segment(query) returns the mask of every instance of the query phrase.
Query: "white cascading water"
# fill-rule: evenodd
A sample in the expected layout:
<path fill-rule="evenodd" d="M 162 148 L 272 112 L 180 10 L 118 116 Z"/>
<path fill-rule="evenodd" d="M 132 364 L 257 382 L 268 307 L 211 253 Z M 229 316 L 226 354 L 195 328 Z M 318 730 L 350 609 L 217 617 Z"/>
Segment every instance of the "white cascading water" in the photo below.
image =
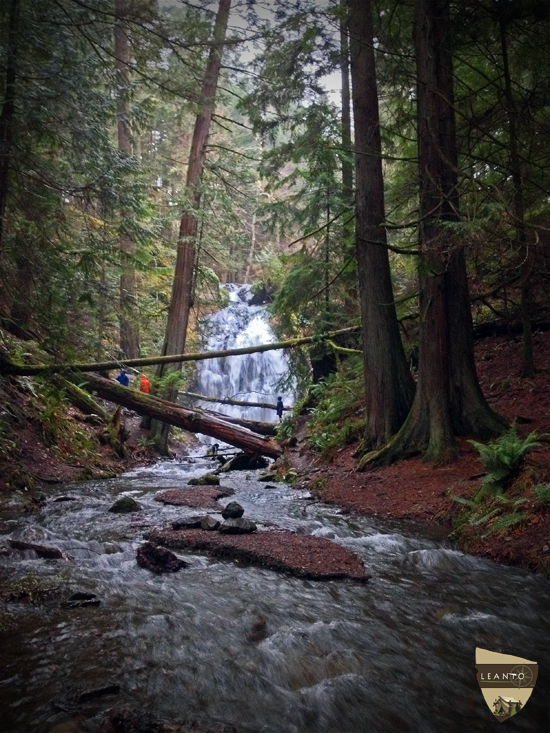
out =
<path fill-rule="evenodd" d="M 207 360 L 199 363 L 194 392 L 210 397 L 228 398 L 248 402 L 264 402 L 275 404 L 278 396 L 282 396 L 285 407 L 292 406 L 294 399 L 293 393 L 278 391 L 276 385 L 288 370 L 288 358 L 281 349 L 265 352 Z M 230 304 L 210 317 L 207 326 L 206 351 L 224 350 L 272 343 L 277 340 L 270 326 L 265 306 L 248 305 L 252 295 L 249 285 L 225 284 L 224 288 L 229 292 Z M 201 402 L 200 406 L 232 417 L 269 422 L 274 422 L 278 419 L 275 411 L 267 408 L 255 407 L 246 408 L 232 405 Z M 201 436 L 202 442 L 213 443 L 214 439 Z"/>

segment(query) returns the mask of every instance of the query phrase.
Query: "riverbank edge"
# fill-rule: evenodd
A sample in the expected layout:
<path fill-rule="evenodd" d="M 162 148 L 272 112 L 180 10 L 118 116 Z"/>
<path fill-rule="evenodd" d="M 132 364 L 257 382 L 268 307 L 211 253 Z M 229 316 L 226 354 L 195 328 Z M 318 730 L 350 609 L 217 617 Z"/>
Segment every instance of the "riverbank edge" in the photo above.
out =
<path fill-rule="evenodd" d="M 417 536 L 449 542 L 454 549 L 505 565 L 522 567 L 550 579 L 550 510 L 533 506 L 526 507 L 526 520 L 520 524 L 484 537 L 482 529 L 466 525 L 457 528 L 454 523 L 462 511 L 452 497 L 469 495 L 479 487 L 479 480 L 485 473 L 472 449 L 463 441 L 461 445 L 461 459 L 450 466 L 434 466 L 416 458 L 409 459 L 393 466 L 360 472 L 350 466 L 355 464 L 353 453 L 356 446 L 346 448 L 335 463 L 319 466 L 319 457 L 311 454 L 287 453 L 286 458 L 297 474 L 296 485 L 311 492 L 314 498 L 327 504 L 339 507 L 343 512 L 384 521 Z M 536 455 L 528 462 L 527 471 L 546 462 Z M 410 483 L 407 493 L 400 490 L 399 482 L 404 480 Z M 424 476 L 429 476 L 430 482 L 423 483 Z"/>

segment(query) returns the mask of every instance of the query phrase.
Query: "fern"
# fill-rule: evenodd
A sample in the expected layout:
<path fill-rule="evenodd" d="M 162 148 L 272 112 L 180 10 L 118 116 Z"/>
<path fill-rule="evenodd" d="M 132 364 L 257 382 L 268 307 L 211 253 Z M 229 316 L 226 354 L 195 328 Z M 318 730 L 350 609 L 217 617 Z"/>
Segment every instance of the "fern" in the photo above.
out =
<path fill-rule="evenodd" d="M 541 504 L 546 506 L 550 505 L 550 483 L 545 484 L 534 485 L 532 491 L 536 498 L 537 502 Z"/>
<path fill-rule="evenodd" d="M 516 428 L 512 427 L 508 432 L 486 445 L 473 440 L 468 441 L 479 451 L 481 464 L 486 468 L 487 474 L 482 481 L 483 485 L 489 487 L 494 494 L 504 491 L 506 485 L 519 468 L 526 454 L 531 450 L 539 445 L 536 433 L 530 433 L 524 440 L 518 436 Z"/>
<path fill-rule="evenodd" d="M 505 515 L 494 522 L 488 530 L 482 535 L 482 539 L 488 537 L 496 531 L 503 530 L 522 522 L 525 518 L 527 514 L 520 512 L 517 512 Z"/>

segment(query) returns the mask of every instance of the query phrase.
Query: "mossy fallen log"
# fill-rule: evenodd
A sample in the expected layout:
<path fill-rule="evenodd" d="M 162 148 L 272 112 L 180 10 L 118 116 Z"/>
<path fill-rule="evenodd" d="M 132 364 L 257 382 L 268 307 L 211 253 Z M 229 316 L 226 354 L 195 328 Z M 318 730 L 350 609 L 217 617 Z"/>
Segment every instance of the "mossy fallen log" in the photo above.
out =
<path fill-rule="evenodd" d="M 192 432 L 207 435 L 251 453 L 277 458 L 282 454 L 282 450 L 272 439 L 252 432 L 240 426 L 231 424 L 201 411 L 194 411 L 171 402 L 124 387 L 115 382 L 93 374 L 87 374 L 81 383 L 84 388 L 111 402 L 128 408 L 139 414 L 156 419 Z"/>

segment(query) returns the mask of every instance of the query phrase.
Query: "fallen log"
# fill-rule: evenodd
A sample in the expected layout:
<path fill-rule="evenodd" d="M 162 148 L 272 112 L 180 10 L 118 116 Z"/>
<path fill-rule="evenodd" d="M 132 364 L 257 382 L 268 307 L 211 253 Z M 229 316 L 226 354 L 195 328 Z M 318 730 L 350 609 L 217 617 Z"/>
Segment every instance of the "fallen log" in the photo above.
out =
<path fill-rule="evenodd" d="M 324 334 L 293 339 L 267 344 L 219 351 L 148 357 L 143 357 L 121 361 L 82 363 L 44 364 L 22 365 L 16 364 L 7 359 L 4 355 L 0 354 L 0 375 L 32 376 L 38 374 L 51 374 L 77 372 L 93 372 L 120 368 L 121 366 L 132 367 L 203 360 L 265 352 L 272 350 L 292 348 L 318 341 L 335 338 L 340 335 L 359 331 L 361 327 L 357 326 L 338 330 Z"/>
<path fill-rule="evenodd" d="M 210 410 L 202 410 L 207 414 L 222 420 L 248 429 L 260 435 L 272 436 L 276 436 L 276 424 L 262 421 L 257 421 L 229 416 Z"/>
<path fill-rule="evenodd" d="M 253 407 L 276 410 L 277 406 L 276 404 L 264 402 L 250 402 L 237 400 L 230 398 L 212 397 L 190 392 L 182 392 L 181 394 L 187 397 L 207 402 L 232 405 L 232 406 Z M 283 411 L 290 411 L 292 408 L 284 406 Z"/>
<path fill-rule="evenodd" d="M 192 432 L 205 434 L 237 447 L 247 452 L 278 458 L 282 453 L 282 449 L 270 438 L 252 432 L 240 426 L 231 424 L 205 412 L 191 410 L 162 399 L 133 390 L 94 374 L 87 374 L 82 385 L 85 389 L 96 393 L 102 398 L 128 408 L 139 414 L 156 419 Z"/>

